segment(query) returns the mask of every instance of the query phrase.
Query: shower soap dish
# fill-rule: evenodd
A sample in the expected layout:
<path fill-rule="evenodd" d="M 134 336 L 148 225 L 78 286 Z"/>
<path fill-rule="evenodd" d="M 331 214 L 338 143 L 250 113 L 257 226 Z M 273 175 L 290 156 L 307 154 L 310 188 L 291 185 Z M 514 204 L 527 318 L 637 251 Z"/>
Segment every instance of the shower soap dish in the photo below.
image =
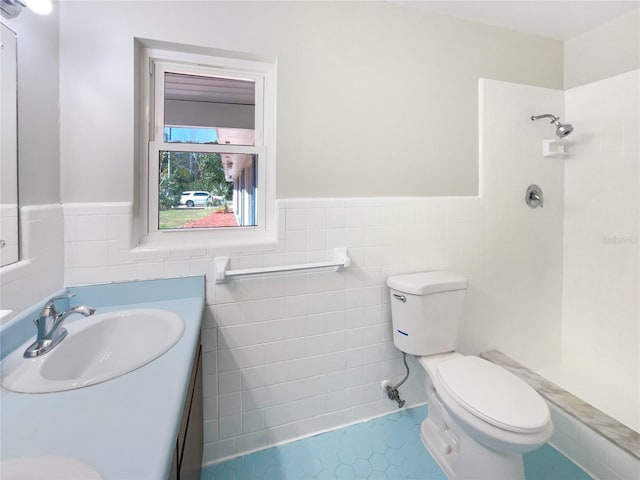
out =
<path fill-rule="evenodd" d="M 542 152 L 543 157 L 561 157 L 567 155 L 566 148 L 566 144 L 563 142 L 556 139 L 543 139 Z"/>

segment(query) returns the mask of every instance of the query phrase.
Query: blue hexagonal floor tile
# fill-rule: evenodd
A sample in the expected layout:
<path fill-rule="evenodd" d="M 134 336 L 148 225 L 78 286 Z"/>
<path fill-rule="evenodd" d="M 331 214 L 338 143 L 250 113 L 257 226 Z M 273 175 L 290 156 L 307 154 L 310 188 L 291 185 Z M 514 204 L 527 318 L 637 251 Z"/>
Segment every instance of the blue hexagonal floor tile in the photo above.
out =
<path fill-rule="evenodd" d="M 351 466 L 345 465 L 341 465 L 337 468 L 336 473 L 336 477 L 339 479 L 354 479 L 357 477 L 356 476 L 355 472 Z"/>
<path fill-rule="evenodd" d="M 353 466 L 355 473 L 359 476 L 367 478 L 371 474 L 373 470 L 371 464 L 366 460 L 361 459 L 357 459 Z"/>
<path fill-rule="evenodd" d="M 379 471 L 385 471 L 388 467 L 388 461 L 385 455 L 378 454 L 374 454 L 369 460 L 369 462 L 374 470 Z"/>
<path fill-rule="evenodd" d="M 343 445 L 337 453 L 339 459 L 341 464 L 348 465 L 352 465 L 355 461 L 357 457 L 356 450 L 353 446 L 348 445 L 347 447 Z"/>
<path fill-rule="evenodd" d="M 280 446 L 267 449 L 206 467 L 202 471 L 201 480 L 319 480 L 323 479 L 352 480 L 399 480 L 403 479 L 446 480 L 446 476 L 421 443 L 419 436 L 420 424 L 427 414 L 426 406 L 401 411 L 342 429 L 318 435 Z M 548 445 L 524 456 L 526 480 L 558 480 L 560 471 L 566 480 L 587 480 L 591 478 L 564 456 Z"/>
<path fill-rule="evenodd" d="M 387 461 L 389 465 L 400 466 L 404 462 L 406 458 L 403 451 L 392 448 L 390 448 L 386 454 Z"/>
<path fill-rule="evenodd" d="M 324 469 L 333 471 L 337 468 L 340 463 L 339 459 L 335 452 L 328 452 L 323 455 L 320 460 Z"/>

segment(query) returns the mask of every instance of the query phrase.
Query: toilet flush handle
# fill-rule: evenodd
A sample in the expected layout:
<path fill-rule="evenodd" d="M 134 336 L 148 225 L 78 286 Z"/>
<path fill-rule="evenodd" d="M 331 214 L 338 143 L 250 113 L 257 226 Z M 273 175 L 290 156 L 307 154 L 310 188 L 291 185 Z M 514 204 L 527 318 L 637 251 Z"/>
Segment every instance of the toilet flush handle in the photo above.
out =
<path fill-rule="evenodd" d="M 393 296 L 397 299 L 403 302 L 406 302 L 406 296 L 397 294 L 394 293 Z"/>

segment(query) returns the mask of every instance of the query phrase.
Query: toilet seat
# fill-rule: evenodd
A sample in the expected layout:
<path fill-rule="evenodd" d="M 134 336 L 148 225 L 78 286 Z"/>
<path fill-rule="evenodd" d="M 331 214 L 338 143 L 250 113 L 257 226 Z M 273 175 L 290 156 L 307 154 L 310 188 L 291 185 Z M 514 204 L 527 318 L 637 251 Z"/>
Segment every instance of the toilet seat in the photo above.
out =
<path fill-rule="evenodd" d="M 462 356 L 439 363 L 436 368 L 437 383 L 441 385 L 453 400 L 470 413 L 492 425 L 508 431 L 523 433 L 532 433 L 544 429 L 548 424 L 550 419 L 548 407 L 542 398 L 526 383 L 508 371 L 492 363 L 475 356 Z"/>

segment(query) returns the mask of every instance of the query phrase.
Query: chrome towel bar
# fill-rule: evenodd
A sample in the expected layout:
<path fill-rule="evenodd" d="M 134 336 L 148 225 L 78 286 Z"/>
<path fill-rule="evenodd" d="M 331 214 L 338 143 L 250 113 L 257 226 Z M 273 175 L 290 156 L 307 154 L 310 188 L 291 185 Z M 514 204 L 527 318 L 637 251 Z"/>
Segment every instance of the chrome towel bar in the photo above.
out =
<path fill-rule="evenodd" d="M 230 278 L 240 276 L 270 273 L 275 273 L 307 270 L 336 267 L 338 271 L 348 268 L 352 262 L 347 253 L 347 247 L 338 247 L 334 249 L 335 255 L 335 259 L 330 261 L 267 267 L 263 267 L 244 269 L 230 270 L 229 265 L 230 261 L 229 257 L 215 257 L 214 260 L 216 268 L 216 283 L 226 283 Z"/>

